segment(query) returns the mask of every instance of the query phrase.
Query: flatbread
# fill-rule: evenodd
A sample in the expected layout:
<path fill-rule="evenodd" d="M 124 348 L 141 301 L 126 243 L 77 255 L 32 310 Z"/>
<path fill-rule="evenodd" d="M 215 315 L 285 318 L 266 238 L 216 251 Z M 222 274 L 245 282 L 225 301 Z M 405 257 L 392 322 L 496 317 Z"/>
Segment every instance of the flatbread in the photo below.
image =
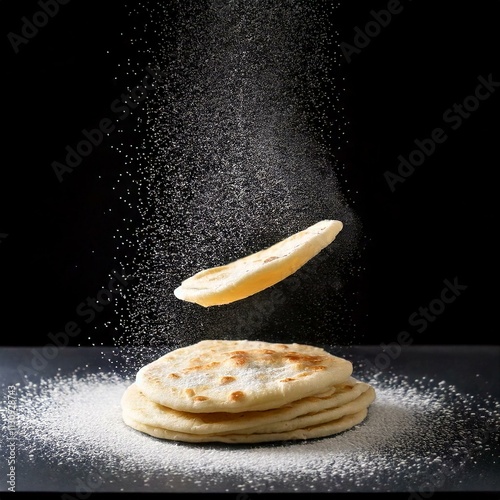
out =
<path fill-rule="evenodd" d="M 367 407 L 356 413 L 344 416 L 336 420 L 309 427 L 284 432 L 270 433 L 238 434 L 225 434 L 221 435 L 213 434 L 204 435 L 184 433 L 147 425 L 136 421 L 125 414 L 123 418 L 125 423 L 129 426 L 139 431 L 157 438 L 184 442 L 197 443 L 219 442 L 226 443 L 245 444 L 294 440 L 303 440 L 324 437 L 339 433 L 347 430 L 362 422 L 366 417 L 368 413 Z"/>
<path fill-rule="evenodd" d="M 190 434 L 222 434 L 238 432 L 279 432 L 295 428 L 304 427 L 338 418 L 346 414 L 355 412 L 371 403 L 374 397 L 374 391 L 368 384 L 358 381 L 351 377 L 347 382 L 319 395 L 306 397 L 275 409 L 237 413 L 225 413 L 221 412 L 205 413 L 197 413 L 181 412 L 153 402 L 146 398 L 134 382 L 125 392 L 121 402 L 123 413 L 133 420 L 153 427 L 157 427 Z M 304 415 L 315 416 L 303 421 L 297 419 Z M 326 410 L 333 410 L 331 414 Z"/>
<path fill-rule="evenodd" d="M 282 406 L 297 400 L 323 392 L 346 381 L 352 375 L 352 362 L 333 355 L 321 348 L 302 344 L 277 344 L 259 341 L 237 340 L 206 340 L 198 343 L 172 351 L 140 369 L 136 377 L 136 383 L 141 392 L 151 401 L 176 410 L 194 413 L 263 411 Z"/>
<path fill-rule="evenodd" d="M 342 221 L 334 220 L 323 220 L 265 249 L 232 262 L 226 265 L 203 270 L 183 281 L 174 291 L 175 296 L 182 300 L 199 304 L 205 307 L 226 304 L 242 299 L 259 292 L 281 281 L 294 273 L 333 241 L 343 227 Z"/>
<path fill-rule="evenodd" d="M 237 433 L 252 434 L 267 434 L 280 433 L 310 428 L 318 425 L 335 421 L 347 415 L 355 414 L 369 406 L 375 400 L 375 390 L 370 386 L 366 391 L 355 399 L 341 406 L 329 408 L 316 412 L 308 413 L 289 420 L 281 421 L 244 429 Z"/>

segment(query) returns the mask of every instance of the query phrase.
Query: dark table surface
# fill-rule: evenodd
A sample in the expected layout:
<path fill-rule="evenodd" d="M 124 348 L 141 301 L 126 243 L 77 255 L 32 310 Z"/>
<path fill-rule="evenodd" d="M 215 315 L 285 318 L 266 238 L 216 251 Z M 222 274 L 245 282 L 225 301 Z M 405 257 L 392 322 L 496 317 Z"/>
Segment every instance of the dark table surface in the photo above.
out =
<path fill-rule="evenodd" d="M 460 346 L 407 346 L 391 362 L 387 373 L 405 375 L 409 381 L 424 378 L 443 380 L 455 386 L 460 393 L 477 395 L 480 399 L 484 394 L 500 402 L 500 346 Z M 59 351 L 56 359 L 46 364 L 35 376 L 49 378 L 59 375 L 71 374 L 85 366 L 84 373 L 110 372 L 132 377 L 126 362 L 120 363 L 120 352 L 113 348 L 85 348 L 66 348 Z M 500 495 L 500 448 L 498 436 L 491 440 L 488 456 L 482 458 L 461 476 L 459 484 L 449 480 L 443 490 L 494 493 Z M 20 450 L 17 466 L 18 470 L 17 491 L 25 492 L 48 491 L 64 492 L 74 490 L 74 476 L 76 472 L 70 467 L 62 467 L 56 471 L 51 471 L 52 480 L 50 488 L 46 484 L 47 465 L 40 460 L 24 460 Z M 33 354 L 42 348 L 18 347 L 0 348 L 0 387 L 2 391 L 1 407 L 5 404 L 5 396 L 8 385 L 18 383 L 23 384 L 18 368 L 21 364 L 27 367 L 33 358 Z M 335 353 L 350 359 L 358 369 L 377 370 L 377 356 L 382 352 L 380 346 L 347 346 L 335 349 Z M 103 492 L 159 492 L 165 489 L 165 477 L 150 481 L 141 487 L 141 482 L 129 475 L 120 481 L 118 473 L 116 478 L 108 484 L 104 483 L 99 490 Z M 196 492 L 211 493 L 205 489 L 200 491 L 199 483 L 177 482 L 172 475 L 168 492 Z M 327 477 L 315 483 L 317 493 L 334 491 L 342 494 L 342 488 L 337 485 L 333 488 Z M 8 461 L 3 459 L 0 465 L 0 491 L 5 491 L 8 486 L 4 480 Z M 407 486 L 396 485 L 386 488 L 388 492 L 404 490 L 410 492 L 415 488 L 409 477 Z M 238 492 L 228 477 L 227 484 L 213 493 Z M 251 493 L 267 493 L 268 484 Z M 385 368 L 380 371 L 383 380 Z M 112 358 L 115 362 L 109 363 L 107 358 Z"/>

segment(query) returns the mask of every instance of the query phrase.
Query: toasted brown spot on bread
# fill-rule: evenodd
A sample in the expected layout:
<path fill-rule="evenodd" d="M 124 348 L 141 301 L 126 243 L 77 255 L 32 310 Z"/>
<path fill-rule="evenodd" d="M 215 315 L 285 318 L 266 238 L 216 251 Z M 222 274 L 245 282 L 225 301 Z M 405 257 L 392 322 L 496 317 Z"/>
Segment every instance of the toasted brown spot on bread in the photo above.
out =
<path fill-rule="evenodd" d="M 221 385 L 224 385 L 232 382 L 236 380 L 234 377 L 230 376 L 223 376 L 225 377 L 221 377 L 220 382 Z"/>
<path fill-rule="evenodd" d="M 296 352 L 292 352 L 284 355 L 284 358 L 290 361 L 297 362 L 305 363 L 316 364 L 324 360 L 324 356 L 318 356 L 301 354 Z"/>
<path fill-rule="evenodd" d="M 271 349 L 263 349 L 262 352 L 263 354 L 272 355 L 277 354 L 276 351 L 275 351 Z"/>
<path fill-rule="evenodd" d="M 209 399 L 208 397 L 202 396 L 197 396 L 192 399 L 195 401 L 204 401 Z"/>
<path fill-rule="evenodd" d="M 230 358 L 234 364 L 238 366 L 242 366 L 248 363 L 248 356 L 241 354 L 234 354 L 236 355 L 232 355 Z"/>
<path fill-rule="evenodd" d="M 238 401 L 244 398 L 245 396 L 245 394 L 241 391 L 235 391 L 230 394 L 229 397 L 232 401 Z"/>
<path fill-rule="evenodd" d="M 173 378 L 176 379 L 181 378 L 179 377 L 181 376 L 176 373 L 170 373 L 169 376 L 169 378 Z"/>
<path fill-rule="evenodd" d="M 267 263 L 268 263 L 273 261 L 279 258 L 280 257 L 274 256 L 270 256 L 272 257 L 269 257 L 262 262 Z"/>
<path fill-rule="evenodd" d="M 189 396 L 191 397 L 195 395 L 195 391 L 193 389 L 189 388 L 185 390 L 185 393 Z"/>
<path fill-rule="evenodd" d="M 308 370 L 313 371 L 321 371 L 326 370 L 326 367 L 321 365 L 317 366 L 314 366 L 308 367 Z"/>
<path fill-rule="evenodd" d="M 293 378 L 288 377 L 286 378 L 279 381 L 281 382 L 290 382 L 296 380 Z"/>
<path fill-rule="evenodd" d="M 184 372 L 197 371 L 201 371 L 210 370 L 215 368 L 220 365 L 220 362 L 213 362 L 203 365 L 198 365 L 188 368 L 185 369 Z"/>

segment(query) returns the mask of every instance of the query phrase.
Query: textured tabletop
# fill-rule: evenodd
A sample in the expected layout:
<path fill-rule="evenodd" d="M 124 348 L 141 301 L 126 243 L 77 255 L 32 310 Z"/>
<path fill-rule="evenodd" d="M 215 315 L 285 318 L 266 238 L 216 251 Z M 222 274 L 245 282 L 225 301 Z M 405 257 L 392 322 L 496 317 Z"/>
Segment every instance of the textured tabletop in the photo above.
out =
<path fill-rule="evenodd" d="M 377 391 L 377 398 L 364 422 L 353 429 L 335 436 L 303 442 L 290 442 L 261 445 L 184 444 L 155 439 L 126 427 L 121 420 L 120 397 L 135 374 L 127 357 L 112 348 L 63 348 L 48 362 L 39 348 L 0 348 L 0 380 L 3 429 L 0 448 L 7 450 L 0 463 L 0 492 L 13 487 L 19 492 L 67 492 L 79 498 L 93 492 L 181 492 L 246 493 L 286 492 L 414 492 L 423 498 L 431 491 L 451 491 L 500 492 L 499 461 L 500 348 L 496 346 L 409 346 L 384 352 L 379 346 L 324 347 L 332 352 L 352 360 L 356 377 L 373 384 Z"/>

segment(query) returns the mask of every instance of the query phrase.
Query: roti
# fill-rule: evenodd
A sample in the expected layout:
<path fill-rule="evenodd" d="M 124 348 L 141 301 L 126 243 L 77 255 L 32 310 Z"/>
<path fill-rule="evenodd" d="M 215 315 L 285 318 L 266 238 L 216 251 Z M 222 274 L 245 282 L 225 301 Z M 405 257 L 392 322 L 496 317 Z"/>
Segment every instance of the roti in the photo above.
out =
<path fill-rule="evenodd" d="M 140 369 L 136 376 L 136 383 L 140 391 L 152 402 L 180 411 L 196 413 L 261 411 L 283 406 L 294 401 L 323 392 L 348 380 L 352 373 L 352 362 L 333 355 L 321 348 L 302 344 L 277 344 L 260 341 L 236 340 L 206 340 L 195 344 L 172 351 Z"/>
<path fill-rule="evenodd" d="M 261 291 L 281 281 L 294 273 L 334 240 L 343 227 L 342 221 L 334 220 L 323 220 L 267 248 L 222 266 L 206 269 L 183 281 L 179 287 L 174 290 L 175 296 L 182 300 L 199 304 L 205 307 L 226 304 L 245 298 Z"/>
<path fill-rule="evenodd" d="M 364 408 L 356 413 L 347 415 L 332 421 L 304 428 L 289 431 L 272 433 L 235 434 L 208 434 L 204 435 L 185 433 L 169 430 L 140 423 L 134 420 L 127 415 L 124 415 L 124 422 L 129 426 L 139 431 L 157 438 L 178 441 L 194 443 L 220 442 L 227 443 L 246 444 L 279 441 L 298 440 L 303 440 L 328 436 L 348 430 L 360 423 L 366 418 L 368 411 Z"/>
<path fill-rule="evenodd" d="M 319 411 L 301 415 L 296 418 L 244 429 L 237 433 L 252 434 L 272 434 L 311 428 L 318 425 L 336 421 L 347 415 L 351 415 L 368 408 L 375 398 L 375 391 L 371 386 L 365 392 L 353 400 L 341 406 L 329 408 Z"/>
<path fill-rule="evenodd" d="M 259 432 L 279 432 L 307 426 L 339 418 L 345 414 L 354 413 L 372 402 L 374 395 L 374 391 L 368 384 L 358 381 L 351 377 L 347 383 L 337 386 L 326 392 L 316 396 L 310 396 L 277 408 L 264 411 L 253 411 L 238 413 L 226 413 L 222 412 L 206 413 L 197 413 L 181 412 L 153 402 L 146 398 L 135 383 L 130 386 L 123 395 L 121 403 L 123 411 L 130 419 L 152 427 L 157 427 L 190 434 L 217 434 Z M 315 416 L 304 421 L 298 418 L 306 415 Z"/>

